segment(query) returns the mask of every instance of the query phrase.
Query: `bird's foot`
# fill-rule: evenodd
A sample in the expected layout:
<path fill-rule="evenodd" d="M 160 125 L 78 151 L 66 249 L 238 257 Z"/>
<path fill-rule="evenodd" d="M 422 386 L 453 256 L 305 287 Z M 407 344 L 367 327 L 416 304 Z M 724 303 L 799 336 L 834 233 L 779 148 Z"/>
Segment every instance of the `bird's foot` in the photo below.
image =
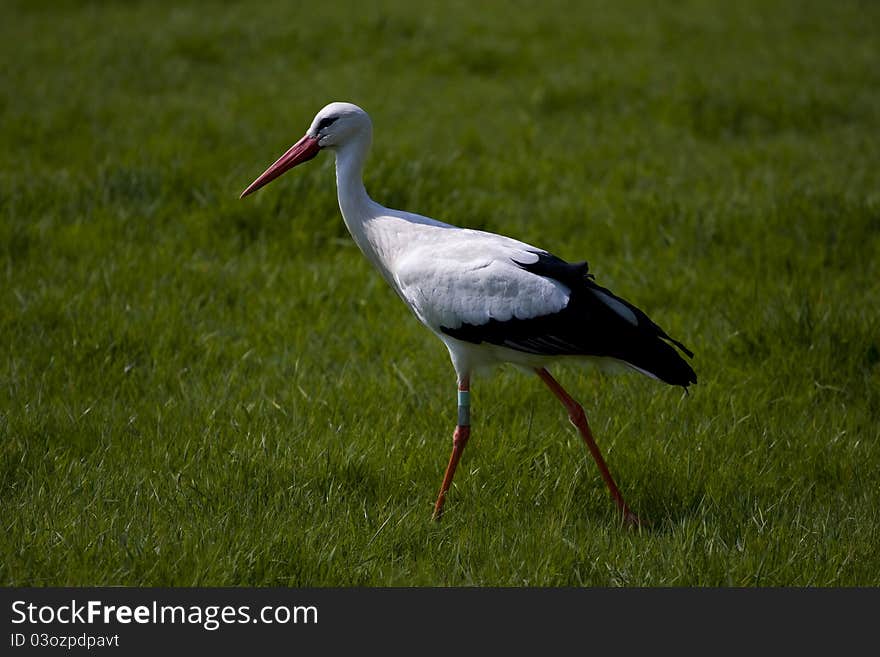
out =
<path fill-rule="evenodd" d="M 627 508 L 624 508 L 622 517 L 624 525 L 629 528 L 638 529 L 647 528 L 648 524 L 640 519 L 639 517 Z"/>

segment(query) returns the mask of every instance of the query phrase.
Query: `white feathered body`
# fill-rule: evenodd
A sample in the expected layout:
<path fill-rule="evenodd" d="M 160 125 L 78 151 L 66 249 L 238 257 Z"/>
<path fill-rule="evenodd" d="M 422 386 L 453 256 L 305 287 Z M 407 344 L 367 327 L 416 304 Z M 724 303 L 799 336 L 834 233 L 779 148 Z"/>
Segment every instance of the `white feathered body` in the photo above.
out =
<path fill-rule="evenodd" d="M 561 357 L 578 358 L 611 370 L 626 366 L 683 386 L 694 374 L 664 340 L 672 340 L 634 305 L 587 281 L 586 265 L 571 265 L 532 245 L 501 235 L 454 226 L 421 215 L 387 208 L 370 199 L 362 183 L 362 168 L 370 146 L 372 130 L 368 116 L 355 106 L 333 103 L 317 114 L 308 134 L 319 135 L 321 122 L 330 114 L 344 114 L 352 119 L 328 147 L 335 149 L 338 202 L 345 224 L 357 245 L 416 316 L 446 344 L 458 375 L 467 377 L 473 369 L 507 362 L 535 369 Z"/>
<path fill-rule="evenodd" d="M 456 329 L 464 324 L 481 325 L 493 320 L 529 319 L 558 312 L 568 304 L 570 290 L 560 282 L 530 273 L 515 263 L 532 264 L 538 260 L 536 253 L 543 250 L 514 239 L 487 232 L 456 227 L 421 215 L 381 208 L 381 212 L 353 225 L 346 221 L 350 231 L 363 252 L 422 323 L 440 337 L 450 349 L 456 368 L 483 367 L 505 362 L 535 367 L 550 360 L 546 357 L 492 345 L 474 345 L 444 334 L 441 328 Z"/>

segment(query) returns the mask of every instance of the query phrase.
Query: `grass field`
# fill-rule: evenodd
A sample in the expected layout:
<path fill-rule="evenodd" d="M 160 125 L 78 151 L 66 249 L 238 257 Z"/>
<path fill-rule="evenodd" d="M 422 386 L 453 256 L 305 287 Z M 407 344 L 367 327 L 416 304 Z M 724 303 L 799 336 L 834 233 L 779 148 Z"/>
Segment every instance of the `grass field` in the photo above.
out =
<path fill-rule="evenodd" d="M 0 28 L 0 408 L 0 583 L 7 585 L 880 585 L 880 9 L 876 2 L 458 3 L 412 11 L 412 2 L 294 4 L 270 0 L 261 3 L 9 2 Z M 415 320 L 350 242 L 337 209 L 331 157 L 324 155 L 242 202 L 238 193 L 304 131 L 316 111 L 332 99 L 356 101 L 374 117 L 375 145 L 366 172 L 367 188 L 378 201 L 459 224 L 506 233 L 575 260 L 588 259 L 599 282 L 633 301 L 694 350 L 699 382 L 689 395 L 637 375 L 612 377 L 573 367 L 555 373 L 583 402 L 612 469 L 634 511 L 654 524 L 641 532 L 623 530 L 596 469 L 558 404 L 536 379 L 508 369 L 474 382 L 474 430 L 441 524 L 429 522 L 455 424 L 454 376 L 444 347 Z"/>

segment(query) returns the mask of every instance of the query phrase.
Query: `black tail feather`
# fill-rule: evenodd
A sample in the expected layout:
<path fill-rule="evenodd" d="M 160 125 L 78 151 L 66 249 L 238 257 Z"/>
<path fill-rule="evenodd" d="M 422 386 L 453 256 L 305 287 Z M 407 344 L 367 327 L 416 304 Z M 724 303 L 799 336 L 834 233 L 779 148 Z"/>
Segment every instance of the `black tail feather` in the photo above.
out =
<path fill-rule="evenodd" d="M 697 376 L 693 369 L 672 346 L 656 336 L 653 340 L 649 339 L 643 341 L 639 347 L 628 350 L 625 355 L 621 354 L 618 358 L 646 372 L 671 385 L 679 385 L 687 388 L 688 385 L 697 383 Z M 682 349 L 685 353 L 692 357 L 692 353 L 677 342 L 669 338 L 671 342 Z"/>

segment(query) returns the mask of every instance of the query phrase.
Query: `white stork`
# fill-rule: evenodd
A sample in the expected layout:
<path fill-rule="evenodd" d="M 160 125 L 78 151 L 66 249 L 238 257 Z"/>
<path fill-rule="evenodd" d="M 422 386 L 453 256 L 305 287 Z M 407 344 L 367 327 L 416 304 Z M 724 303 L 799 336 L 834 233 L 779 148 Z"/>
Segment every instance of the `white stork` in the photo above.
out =
<path fill-rule="evenodd" d="M 560 360 L 588 360 L 601 366 L 619 363 L 672 385 L 686 386 L 697 381 L 694 371 L 671 344 L 693 357 L 688 349 L 665 332 L 634 305 L 594 283 L 586 263 L 570 264 L 540 248 L 498 234 L 461 228 L 419 215 L 384 207 L 369 197 L 362 182 L 362 171 L 372 140 L 372 121 L 364 110 L 350 103 L 334 102 L 319 110 L 305 135 L 242 192 L 242 198 L 326 149 L 335 153 L 338 200 L 345 225 L 361 250 L 421 322 L 446 343 L 458 380 L 458 417 L 452 451 L 432 517 L 439 518 L 458 463 L 470 435 L 470 377 L 476 369 L 506 362 L 533 370 L 563 404 L 597 464 L 624 521 L 639 526 L 639 518 L 627 507 L 600 453 L 581 407 L 546 370 L 549 363 Z"/>

